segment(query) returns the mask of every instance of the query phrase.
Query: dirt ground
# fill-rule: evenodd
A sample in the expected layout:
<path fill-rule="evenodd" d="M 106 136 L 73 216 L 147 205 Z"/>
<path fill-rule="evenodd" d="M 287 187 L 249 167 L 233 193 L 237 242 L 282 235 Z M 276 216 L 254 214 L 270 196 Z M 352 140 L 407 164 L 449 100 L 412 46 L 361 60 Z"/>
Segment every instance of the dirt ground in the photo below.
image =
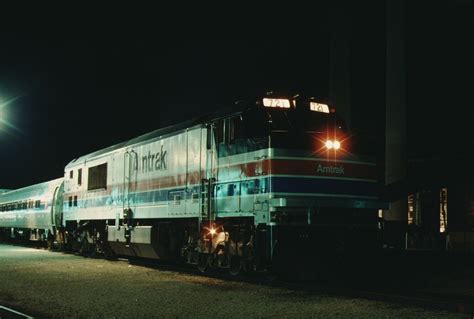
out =
<path fill-rule="evenodd" d="M 237 283 L 132 265 L 125 262 L 90 259 L 72 255 L 36 249 L 0 244 L 0 305 L 6 306 L 38 318 L 249 318 L 466 318 L 462 315 L 418 308 L 406 308 L 398 305 L 382 302 L 305 293 L 284 289 L 244 283 Z"/>

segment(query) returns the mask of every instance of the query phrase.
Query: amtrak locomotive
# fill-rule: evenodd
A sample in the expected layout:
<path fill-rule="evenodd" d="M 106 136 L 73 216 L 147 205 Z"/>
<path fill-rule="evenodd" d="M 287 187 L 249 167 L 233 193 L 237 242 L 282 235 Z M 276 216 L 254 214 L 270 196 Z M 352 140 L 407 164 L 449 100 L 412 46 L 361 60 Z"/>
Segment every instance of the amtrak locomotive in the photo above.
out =
<path fill-rule="evenodd" d="M 256 100 L 237 103 L 229 108 L 176 125 L 161 129 L 73 160 L 65 167 L 64 178 L 0 194 L 0 229 L 3 237 L 48 241 L 62 247 L 87 252 L 170 260 L 180 259 L 196 265 L 202 270 L 210 266 L 228 268 L 232 274 L 244 269 L 267 269 L 278 256 L 303 246 L 305 255 L 317 254 L 321 251 L 345 251 L 376 248 L 380 244 L 377 211 L 383 206 L 379 200 L 376 164 L 361 157 L 351 146 L 351 140 L 342 120 L 334 110 L 309 98 L 267 95 Z"/>

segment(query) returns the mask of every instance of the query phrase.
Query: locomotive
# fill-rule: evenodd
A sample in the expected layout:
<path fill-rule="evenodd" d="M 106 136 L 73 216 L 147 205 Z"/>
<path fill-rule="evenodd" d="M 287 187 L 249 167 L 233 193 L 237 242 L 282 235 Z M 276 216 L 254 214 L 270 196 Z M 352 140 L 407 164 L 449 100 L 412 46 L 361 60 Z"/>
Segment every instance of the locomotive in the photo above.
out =
<path fill-rule="evenodd" d="M 202 272 L 208 267 L 223 267 L 235 274 L 243 270 L 266 270 L 286 252 L 305 247 L 301 252 L 310 255 L 323 251 L 347 251 L 378 248 L 380 234 L 377 211 L 384 206 L 380 199 L 376 165 L 374 161 L 358 154 L 351 146 L 351 137 L 339 115 L 326 104 L 319 103 L 313 98 L 268 94 L 250 101 L 240 101 L 229 107 L 179 124 L 157 130 L 122 143 L 76 158 L 66 165 L 63 178 L 0 194 L 0 232 L 4 237 L 49 241 L 52 245 L 86 252 L 169 260 L 179 260 L 196 265 Z"/>

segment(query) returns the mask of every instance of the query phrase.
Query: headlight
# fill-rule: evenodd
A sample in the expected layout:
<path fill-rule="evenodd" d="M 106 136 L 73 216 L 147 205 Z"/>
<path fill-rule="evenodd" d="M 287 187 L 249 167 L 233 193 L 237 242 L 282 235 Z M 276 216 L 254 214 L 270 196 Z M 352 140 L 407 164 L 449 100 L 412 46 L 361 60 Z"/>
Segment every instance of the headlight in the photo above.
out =
<path fill-rule="evenodd" d="M 340 142 L 336 140 L 332 141 L 333 140 L 328 140 L 325 142 L 325 146 L 328 150 L 332 149 L 337 150 L 341 147 L 341 143 Z"/>

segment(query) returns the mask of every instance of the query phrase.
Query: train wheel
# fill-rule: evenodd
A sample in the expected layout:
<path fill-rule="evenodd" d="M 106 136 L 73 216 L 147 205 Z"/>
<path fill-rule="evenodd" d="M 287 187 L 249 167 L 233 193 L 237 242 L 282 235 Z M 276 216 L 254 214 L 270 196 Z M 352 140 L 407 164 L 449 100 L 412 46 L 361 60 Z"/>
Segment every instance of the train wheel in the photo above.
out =
<path fill-rule="evenodd" d="M 239 275 L 242 269 L 243 264 L 242 259 L 240 256 L 236 255 L 230 255 L 229 258 L 229 272 L 232 276 L 236 276 Z"/>
<path fill-rule="evenodd" d="M 199 271 L 204 272 L 206 271 L 209 265 L 209 254 L 205 253 L 198 253 L 198 256 L 197 267 Z"/>

